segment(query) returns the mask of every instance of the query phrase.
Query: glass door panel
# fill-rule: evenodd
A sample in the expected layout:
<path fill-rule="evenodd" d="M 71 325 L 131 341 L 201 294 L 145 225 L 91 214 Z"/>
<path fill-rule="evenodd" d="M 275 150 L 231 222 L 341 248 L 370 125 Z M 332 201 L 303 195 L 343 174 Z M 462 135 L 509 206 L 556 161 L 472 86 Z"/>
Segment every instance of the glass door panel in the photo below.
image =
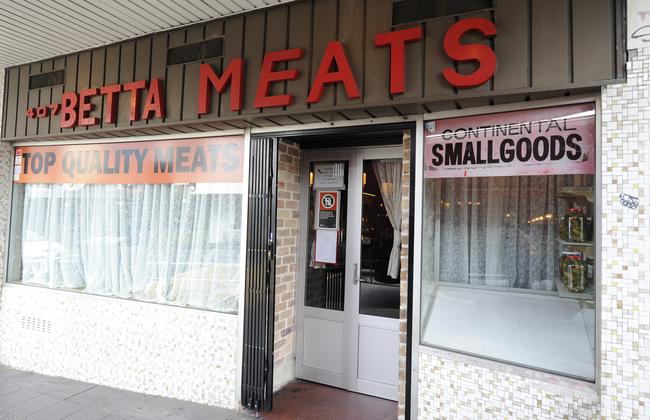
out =
<path fill-rule="evenodd" d="M 309 172 L 310 176 L 307 230 L 307 238 L 304 306 L 340 311 L 344 311 L 346 248 L 347 192 L 345 188 L 347 184 L 348 162 L 344 161 L 310 163 Z M 320 214 L 320 220 L 325 229 L 317 229 L 320 225 L 315 221 L 320 209 L 326 209 L 329 204 L 328 200 L 336 200 L 333 217 L 339 220 L 329 222 L 323 219 L 332 213 Z M 323 181 L 318 179 L 328 176 L 321 173 L 324 167 L 328 170 L 339 171 L 343 179 L 343 185 L 334 185 L 332 181 L 335 175 Z M 335 228 L 330 228 L 330 223 L 334 223 Z M 334 197 L 334 192 L 338 192 L 338 197 Z M 322 183 L 330 181 L 329 186 Z M 321 198 L 325 202 L 322 208 Z"/>
<path fill-rule="evenodd" d="M 397 159 L 363 160 L 362 193 L 361 248 L 359 314 L 395 318 L 399 318 L 399 264 L 401 208 L 401 160 Z"/>

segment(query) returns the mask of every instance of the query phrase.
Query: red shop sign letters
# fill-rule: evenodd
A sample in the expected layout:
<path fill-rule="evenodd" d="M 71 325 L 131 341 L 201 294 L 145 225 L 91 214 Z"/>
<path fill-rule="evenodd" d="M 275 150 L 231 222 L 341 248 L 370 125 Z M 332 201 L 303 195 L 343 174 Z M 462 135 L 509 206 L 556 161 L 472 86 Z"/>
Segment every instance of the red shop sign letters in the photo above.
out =
<path fill-rule="evenodd" d="M 147 120 L 154 118 L 163 119 L 165 114 L 163 83 L 159 78 L 87 89 L 78 92 L 64 92 L 60 102 L 26 110 L 26 116 L 30 118 L 40 118 L 61 113 L 60 124 L 62 128 L 98 125 L 99 118 L 91 115 L 95 107 L 89 100 L 94 96 L 103 95 L 105 99 L 105 109 L 103 117 L 105 123 L 115 123 L 117 100 L 119 92 L 130 92 L 130 121 Z M 443 47 L 447 56 L 454 61 L 475 61 L 479 65 L 471 74 L 461 74 L 452 67 L 445 68 L 441 74 L 449 84 L 458 88 L 479 86 L 488 81 L 496 71 L 496 53 L 486 44 L 461 44 L 462 37 L 469 32 L 478 31 L 488 39 L 497 35 L 495 24 L 484 18 L 469 18 L 458 21 L 449 28 L 443 39 Z M 266 52 L 261 67 L 253 106 L 257 108 L 282 107 L 291 105 L 295 99 L 291 94 L 269 95 L 272 84 L 299 79 L 299 70 L 290 68 L 290 62 L 304 57 L 304 50 L 300 48 Z M 198 115 L 210 113 L 211 96 L 213 90 L 220 94 L 229 93 L 231 110 L 236 112 L 243 110 L 243 100 L 245 60 L 241 56 L 231 59 L 219 76 L 210 64 L 201 64 L 199 71 Z M 341 41 L 330 41 L 326 48 L 308 94 L 307 103 L 311 104 L 320 102 L 325 87 L 340 83 L 350 99 L 360 98 L 360 90 Z M 390 48 L 389 94 L 399 94 L 405 91 L 405 67 L 406 43 L 422 41 L 423 36 L 422 26 L 378 34 L 374 37 L 375 48 Z M 287 63 L 287 70 L 274 70 L 279 63 Z M 140 100 L 144 91 L 146 96 L 142 104 Z"/>

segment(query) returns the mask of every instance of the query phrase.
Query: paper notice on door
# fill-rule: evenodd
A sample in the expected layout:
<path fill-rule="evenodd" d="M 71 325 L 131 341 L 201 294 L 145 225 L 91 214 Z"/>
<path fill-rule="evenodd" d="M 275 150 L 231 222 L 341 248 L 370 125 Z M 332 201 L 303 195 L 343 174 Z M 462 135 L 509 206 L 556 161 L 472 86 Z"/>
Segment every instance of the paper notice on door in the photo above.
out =
<path fill-rule="evenodd" d="M 321 189 L 345 190 L 345 162 L 328 162 L 326 163 L 318 163 L 314 164 L 314 188 Z"/>
<path fill-rule="evenodd" d="M 338 232 L 335 230 L 316 229 L 316 239 L 315 262 L 329 264 L 335 264 L 337 261 L 337 236 Z"/>

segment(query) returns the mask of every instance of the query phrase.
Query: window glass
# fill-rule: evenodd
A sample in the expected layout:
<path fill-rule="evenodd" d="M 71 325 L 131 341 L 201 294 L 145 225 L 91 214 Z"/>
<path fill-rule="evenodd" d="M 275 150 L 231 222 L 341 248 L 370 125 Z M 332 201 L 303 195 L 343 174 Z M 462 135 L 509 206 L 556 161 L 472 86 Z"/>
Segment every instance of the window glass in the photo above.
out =
<path fill-rule="evenodd" d="M 201 144 L 186 143 L 152 142 L 111 147 L 106 160 L 95 168 L 94 182 L 56 182 L 83 179 L 89 181 L 85 160 L 91 168 L 95 150 L 103 157 L 104 145 L 86 145 L 80 153 L 64 146 L 48 152 L 33 148 L 17 149 L 16 181 L 14 187 L 12 228 L 10 248 L 12 262 L 9 280 L 13 282 L 88 293 L 229 312 L 238 311 L 240 267 L 242 184 L 237 182 L 218 182 L 224 175 L 218 162 L 230 163 L 234 172 L 241 171 L 239 156 L 216 153 L 210 156 L 209 147 L 217 145 L 226 146 L 220 141 L 203 140 Z M 126 170 L 134 181 L 146 175 L 152 182 L 181 172 L 187 178 L 208 179 L 215 182 L 114 183 Z M 53 183 L 29 182 L 41 181 L 38 160 L 39 153 L 52 162 L 48 172 Z M 124 150 L 139 150 L 144 158 L 139 166 L 134 153 L 129 153 L 131 160 L 126 167 Z M 161 173 L 162 158 L 172 156 L 171 164 Z M 192 164 L 203 151 L 205 162 L 192 168 Z M 74 171 L 64 156 L 76 156 Z M 231 144 L 242 147 L 236 138 Z M 114 165 L 117 154 L 120 165 Z M 67 173 L 57 173 L 65 167 Z M 180 152 L 182 159 L 175 159 Z"/>
<path fill-rule="evenodd" d="M 506 361 L 589 380 L 594 380 L 595 321 L 594 298 L 595 289 L 594 198 L 594 112 L 592 104 L 443 120 L 427 123 L 424 158 L 423 205 L 421 343 Z"/>
<path fill-rule="evenodd" d="M 401 220 L 401 175 L 402 161 L 398 159 L 363 160 L 363 179 L 361 233 L 361 252 L 359 302 L 359 314 L 387 317 L 399 319 L 400 266 L 400 235 L 399 224 Z M 393 226 L 395 222 L 397 229 Z"/>

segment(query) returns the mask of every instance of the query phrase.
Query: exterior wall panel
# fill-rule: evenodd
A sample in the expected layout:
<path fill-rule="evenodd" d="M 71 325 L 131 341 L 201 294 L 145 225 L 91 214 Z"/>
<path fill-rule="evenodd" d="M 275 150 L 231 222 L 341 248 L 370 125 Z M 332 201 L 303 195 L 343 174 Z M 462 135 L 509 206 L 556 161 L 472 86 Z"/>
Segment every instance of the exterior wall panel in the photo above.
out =
<path fill-rule="evenodd" d="M 27 102 L 29 107 L 34 107 L 39 105 L 40 99 L 40 93 L 41 89 L 33 89 L 28 91 L 28 98 Z M 37 128 L 38 120 L 34 119 L 28 118 L 26 122 L 26 136 L 33 136 L 37 134 Z M 29 66 L 29 71 L 30 75 L 35 74 L 41 73 L 42 65 L 43 63 L 34 63 Z"/>
<path fill-rule="evenodd" d="M 253 105 L 256 93 L 257 81 L 259 77 L 263 59 L 265 52 L 266 25 L 265 14 L 258 13 L 246 16 L 245 20 L 244 45 L 245 69 L 245 77 L 244 81 L 245 85 L 243 94 L 244 102 L 244 108 L 242 114 L 251 115 L 260 114 L 260 110 L 253 107 Z"/>
<path fill-rule="evenodd" d="M 151 36 L 137 41 L 135 46 L 136 50 L 134 69 L 134 80 L 150 80 L 150 69 L 152 60 L 151 49 L 153 39 Z M 145 120 L 133 122 L 133 126 L 141 126 L 146 124 Z M 140 104 L 145 100 L 146 96 L 140 92 Z"/>
<path fill-rule="evenodd" d="M 530 86 L 530 73 L 531 69 L 530 60 L 531 51 L 529 45 L 530 37 L 529 24 L 530 10 L 528 1 L 514 0 L 496 0 L 495 17 L 495 23 L 499 32 L 498 39 L 495 43 L 495 52 L 498 58 L 498 70 L 495 75 L 493 86 L 495 90 L 524 89 Z M 518 54 L 510 54 L 514 50 Z"/>
<path fill-rule="evenodd" d="M 616 54 L 606 53 L 616 49 L 616 42 L 614 12 L 614 4 L 608 0 L 573 0 L 572 8 L 572 40 L 574 80 L 580 82 L 607 78 L 609 74 L 615 74 Z M 590 16 L 590 19 L 585 19 L 584 16 Z M 594 44 L 601 48 L 593 48 Z"/>
<path fill-rule="evenodd" d="M 296 3 L 289 6 L 289 23 L 288 27 L 289 33 L 288 48 L 301 48 L 306 51 L 309 51 L 311 44 L 311 23 L 313 15 L 312 12 L 313 5 L 309 0 L 304 2 Z M 311 73 L 311 64 L 308 60 L 303 58 L 302 60 L 297 60 L 292 63 L 292 67 L 298 70 L 299 74 L 299 78 L 287 84 L 287 93 L 294 95 L 294 103 L 286 108 L 288 113 L 298 113 L 307 111 L 306 99 L 309 86 L 309 76 Z"/>
<path fill-rule="evenodd" d="M 381 69 L 386 69 L 390 58 L 390 54 L 388 48 L 374 48 L 374 36 L 379 33 L 387 32 L 391 28 L 392 12 L 392 0 L 377 0 L 372 2 L 371 7 L 366 7 L 365 60 L 365 65 L 364 84 L 362 89 L 363 101 L 365 105 L 384 105 L 388 102 L 389 72 Z"/>
<path fill-rule="evenodd" d="M 532 34 L 531 46 L 532 58 L 531 62 L 532 70 L 532 87 L 544 87 L 565 86 L 571 83 L 572 78 L 571 63 L 571 31 L 569 18 L 570 0 L 532 0 L 532 20 L 531 24 Z"/>
<path fill-rule="evenodd" d="M 183 81 L 184 73 L 184 65 L 180 64 L 167 67 L 165 82 L 166 96 L 165 105 L 166 109 L 165 122 L 177 122 L 182 120 Z M 185 44 L 185 30 L 169 32 L 168 44 L 168 48 L 178 47 Z M 166 50 L 162 52 L 166 59 Z"/>
<path fill-rule="evenodd" d="M 22 137 L 26 135 L 26 126 L 27 120 L 25 116 L 25 112 L 28 102 L 28 96 L 29 92 L 28 88 L 30 68 L 30 65 L 24 65 L 19 67 L 17 108 L 15 113 L 16 119 L 15 136 L 20 136 Z M 13 107 L 7 103 L 4 109 L 8 112 Z"/>
<path fill-rule="evenodd" d="M 305 0 L 298 2 L 196 25 L 67 56 L 65 60 L 65 85 L 30 93 L 27 87 L 30 73 L 37 73 L 51 67 L 50 60 L 7 70 L 7 81 L 5 139 L 59 135 L 58 116 L 36 120 L 23 117 L 28 106 L 43 106 L 59 100 L 61 92 L 158 77 L 164 80 L 167 118 L 132 123 L 129 118 L 130 91 L 119 94 L 117 125 L 101 123 L 95 126 L 64 129 L 63 133 L 117 129 L 148 126 L 158 129 L 165 126 L 220 122 L 215 126 L 237 127 L 274 125 L 272 117 L 289 115 L 298 121 L 331 120 L 369 115 L 379 116 L 386 110 L 401 113 L 421 112 L 451 103 L 469 105 L 506 95 L 535 95 L 550 91 L 565 91 L 602 85 L 620 79 L 623 73 L 620 49 L 622 30 L 621 0 L 534 0 L 530 1 L 496 0 L 494 10 L 430 20 L 392 27 L 392 0 Z M 231 112 L 229 89 L 222 96 L 213 92 L 211 113 L 199 117 L 197 108 L 199 62 L 166 66 L 167 48 L 194 43 L 224 35 L 224 57 L 209 61 L 220 74 L 233 57 L 244 57 L 246 62 L 243 111 Z M 456 20 L 478 15 L 496 22 L 498 33 L 494 39 L 487 40 L 477 33 L 466 34 L 464 42 L 490 43 L 497 55 L 497 70 L 493 80 L 475 89 L 454 89 L 441 75 L 442 69 L 454 65 L 462 72 L 471 72 L 477 64 L 465 62 L 454 63 L 445 54 L 442 45 L 444 34 Z M 262 60 L 266 52 L 295 47 L 303 48 L 305 53 L 302 59 L 276 65 L 277 70 L 296 68 L 300 74 L 297 80 L 272 84 L 271 94 L 289 93 L 295 97 L 292 106 L 258 110 L 253 106 Z M 349 99 L 342 85 L 326 86 L 320 103 L 308 105 L 306 100 L 327 43 L 334 40 L 342 41 L 361 92 L 361 99 Z M 390 48 L 373 46 L 375 34 L 421 24 L 425 32 L 423 40 L 406 44 L 406 93 L 391 96 L 389 92 Z M 92 98 L 95 107 L 94 116 L 101 116 L 105 108 L 105 97 Z"/>
<path fill-rule="evenodd" d="M 288 35 L 288 7 L 270 9 L 267 15 L 266 24 L 266 33 L 265 52 L 287 49 Z M 286 83 L 273 83 L 269 92 L 270 95 L 281 95 L 286 93 Z M 280 63 L 275 67 L 279 70 L 286 70 L 288 66 L 284 63 Z M 268 113 L 269 109 L 261 109 L 262 113 Z"/>
<path fill-rule="evenodd" d="M 312 29 L 312 47 L 305 51 L 306 55 L 310 57 L 311 64 L 310 87 L 313 86 L 313 81 L 318 70 L 327 45 L 329 42 L 337 39 L 337 8 L 338 4 L 337 0 L 318 0 L 313 2 L 314 12 L 314 17 Z M 326 85 L 321 98 L 320 102 L 308 106 L 313 110 L 332 109 L 335 104 L 335 90 L 340 89 L 343 93 L 344 89 L 342 85 L 333 87 Z M 346 54 L 349 55 L 349 46 L 345 45 Z"/>
<path fill-rule="evenodd" d="M 120 44 L 107 47 L 106 52 L 106 64 L 104 74 L 104 85 L 113 85 L 119 83 L 120 55 Z M 102 118 L 101 126 L 105 128 L 117 127 L 115 123 L 105 123 Z M 105 98 L 103 98 L 103 109 L 105 110 L 107 106 L 107 102 Z M 66 74 L 67 76 L 67 69 Z"/>
<path fill-rule="evenodd" d="M 347 53 L 352 70 L 357 77 L 357 82 L 360 89 L 363 89 L 365 77 L 364 60 L 364 25 L 366 1 L 358 1 L 354 2 L 339 2 L 338 31 L 338 38 L 347 48 Z M 357 99 L 349 99 L 344 89 L 337 89 L 336 103 L 339 105 L 344 104 L 359 104 L 362 102 L 361 98 Z"/>
<path fill-rule="evenodd" d="M 245 21 L 243 16 L 238 16 L 232 19 L 229 19 L 224 22 L 225 27 L 224 32 L 224 47 L 223 68 L 225 68 L 232 59 L 243 55 Z M 221 99 L 221 104 L 218 113 L 216 109 L 212 108 L 212 115 L 216 114 L 227 119 L 234 119 L 239 113 L 231 111 L 230 106 L 229 90 L 223 95 L 219 95 Z M 213 91 L 213 97 L 218 96 Z"/>

